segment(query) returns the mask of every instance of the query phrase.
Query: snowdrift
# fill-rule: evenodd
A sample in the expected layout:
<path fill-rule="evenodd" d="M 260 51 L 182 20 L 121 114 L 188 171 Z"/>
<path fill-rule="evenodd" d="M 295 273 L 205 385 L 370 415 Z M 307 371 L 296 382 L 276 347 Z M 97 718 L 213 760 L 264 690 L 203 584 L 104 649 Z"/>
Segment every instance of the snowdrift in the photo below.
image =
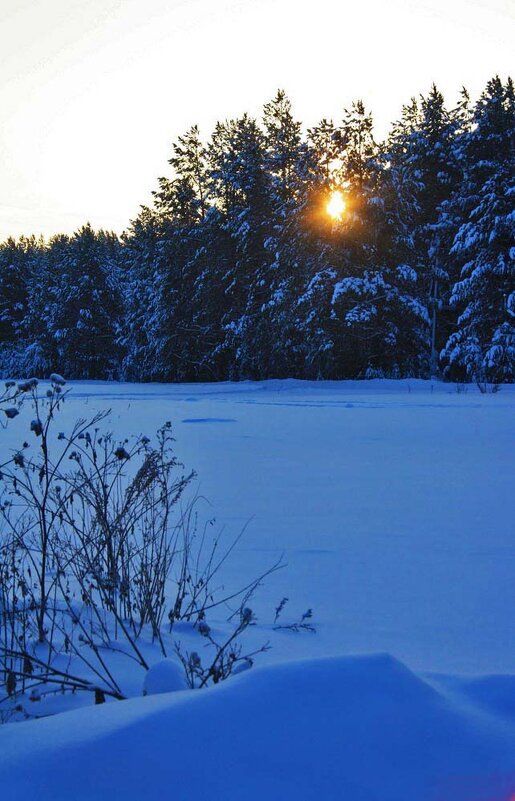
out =
<path fill-rule="evenodd" d="M 494 713 L 501 706 L 502 676 L 481 685 L 481 705 L 474 704 L 474 693 L 463 693 L 425 681 L 388 655 L 344 657 L 292 663 L 255 669 L 209 690 L 180 692 L 91 707 L 24 724 L 9 724 L 0 728 L 0 797 L 10 801 L 90 801 L 94 800 L 129 801 L 326 801 L 509 801 L 515 791 L 515 719 Z M 496 698 L 493 706 L 487 705 L 488 694 Z"/>

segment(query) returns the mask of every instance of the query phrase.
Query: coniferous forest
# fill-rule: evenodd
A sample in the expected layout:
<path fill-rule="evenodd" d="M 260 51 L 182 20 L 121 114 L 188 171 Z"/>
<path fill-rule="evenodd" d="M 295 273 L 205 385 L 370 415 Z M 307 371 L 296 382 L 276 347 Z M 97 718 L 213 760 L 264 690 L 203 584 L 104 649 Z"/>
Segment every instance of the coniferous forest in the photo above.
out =
<path fill-rule="evenodd" d="M 85 226 L 72 236 L 58 235 L 47 241 L 34 238 L 9 239 L 0 246 L 0 368 L 4 375 L 45 375 L 57 367 L 69 377 L 150 381 L 208 381 L 270 378 L 442 377 L 455 381 L 512 381 L 515 377 L 515 93 L 513 81 L 494 77 L 474 103 L 464 89 L 456 108 L 448 108 L 437 88 L 407 104 L 384 143 L 375 141 L 372 115 L 358 100 L 337 124 L 325 119 L 305 133 L 284 91 L 264 106 L 261 122 L 248 116 L 219 123 L 206 144 L 195 125 L 174 143 L 166 177 L 159 178 L 152 208 L 144 207 L 122 236 Z M 326 208 L 335 190 L 342 209 L 333 217 Z"/>

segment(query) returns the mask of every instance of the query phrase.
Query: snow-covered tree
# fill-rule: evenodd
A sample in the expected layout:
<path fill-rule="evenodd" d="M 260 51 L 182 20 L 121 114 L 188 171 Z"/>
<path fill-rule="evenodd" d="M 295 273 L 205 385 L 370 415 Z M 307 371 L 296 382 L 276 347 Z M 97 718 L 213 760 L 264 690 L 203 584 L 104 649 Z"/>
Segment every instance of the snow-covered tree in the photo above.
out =
<path fill-rule="evenodd" d="M 325 118 L 304 136 L 286 94 L 281 91 L 265 106 L 261 124 L 248 115 L 217 124 L 209 141 L 204 143 L 195 125 L 176 141 L 169 163 L 171 175 L 159 179 L 152 208 L 143 208 L 121 239 L 86 227 L 73 236 L 55 236 L 48 243 L 27 239 L 0 245 L 0 371 L 43 375 L 57 366 L 73 377 L 121 376 L 133 380 L 213 380 L 285 376 L 340 378 L 368 375 L 434 375 L 440 352 L 448 377 L 471 375 L 501 380 L 513 378 L 513 84 L 495 78 L 474 108 L 464 90 L 455 109 L 448 110 L 437 88 L 407 104 L 386 143 L 375 143 L 372 116 L 361 101 L 354 102 L 337 125 Z M 334 189 L 342 192 L 346 209 L 339 220 L 329 217 L 327 204 Z"/>
<path fill-rule="evenodd" d="M 93 378 L 118 376 L 120 371 L 120 357 L 116 344 L 122 311 L 119 287 L 117 259 L 120 244 L 114 235 L 100 231 L 97 235 L 87 224 L 70 239 L 68 247 L 64 250 L 54 286 L 49 287 L 45 315 L 45 322 L 54 344 L 56 357 L 61 370 L 68 375 L 78 378 Z"/>
<path fill-rule="evenodd" d="M 266 160 L 266 167 L 272 182 L 276 207 L 284 214 L 287 207 L 295 203 L 296 198 L 299 188 L 301 172 L 299 168 L 302 159 L 304 148 L 301 135 L 301 123 L 294 119 L 290 101 L 283 90 L 279 90 L 274 98 L 264 106 L 263 119 L 265 134 Z"/>
<path fill-rule="evenodd" d="M 472 128 L 463 137 L 462 154 L 465 164 L 465 175 L 459 196 L 454 201 L 463 217 L 455 236 L 451 251 L 461 266 L 461 276 L 453 287 L 451 301 L 460 311 L 456 331 L 450 336 L 443 353 L 450 375 L 465 376 L 479 380 L 503 381 L 515 379 L 515 95 L 511 79 L 505 84 L 497 77 L 490 81 L 475 108 Z"/>
<path fill-rule="evenodd" d="M 37 250 L 37 245 L 34 239 L 22 238 L 17 241 L 12 238 L 0 245 L 0 343 L 12 343 L 19 334 L 20 327 L 27 312 L 28 300 L 28 288 Z"/>
<path fill-rule="evenodd" d="M 160 177 L 158 181 L 159 189 L 153 192 L 156 210 L 167 219 L 171 219 L 180 224 L 187 225 L 194 224 L 204 219 L 208 206 L 208 180 L 206 159 L 207 155 L 206 150 L 200 138 L 198 126 L 192 126 L 185 135 L 181 136 L 173 146 L 173 154 L 169 162 L 173 170 L 173 178 Z"/>
<path fill-rule="evenodd" d="M 447 226 L 441 226 L 442 219 L 440 215 L 442 205 L 451 198 L 459 183 L 461 173 L 455 145 L 457 122 L 455 115 L 446 108 L 443 96 L 434 84 L 427 96 L 421 96 L 420 101 L 413 99 L 410 104 L 404 107 L 402 119 L 394 126 L 386 148 L 386 156 L 390 167 L 401 175 L 404 180 L 405 207 L 415 249 L 421 294 L 421 301 L 426 305 L 431 321 L 429 348 L 430 352 L 430 373 L 435 374 L 438 369 L 438 354 L 447 332 L 440 324 L 441 311 L 448 301 L 451 283 L 448 232 Z"/>

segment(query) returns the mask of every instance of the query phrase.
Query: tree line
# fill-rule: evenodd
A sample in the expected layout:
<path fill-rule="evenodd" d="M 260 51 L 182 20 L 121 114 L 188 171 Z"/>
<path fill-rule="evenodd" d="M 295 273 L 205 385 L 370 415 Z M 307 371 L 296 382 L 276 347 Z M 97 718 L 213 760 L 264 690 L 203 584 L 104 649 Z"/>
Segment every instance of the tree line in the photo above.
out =
<path fill-rule="evenodd" d="M 304 133 L 283 90 L 264 106 L 261 122 L 247 115 L 217 124 L 209 141 L 204 143 L 195 125 L 173 145 L 170 175 L 159 179 L 151 207 L 143 207 L 122 236 L 85 226 L 72 236 L 59 235 L 45 241 L 30 236 L 0 244 L 0 369 L 4 375 L 46 375 L 56 368 L 74 378 L 107 378 L 143 381 L 212 381 L 279 377 L 320 378 L 440 376 L 453 380 L 512 381 L 515 377 L 515 94 L 513 81 L 493 77 L 475 103 L 463 89 L 457 106 L 449 109 L 435 85 L 426 96 L 411 99 L 383 143 L 375 141 L 372 114 L 357 100 L 338 123 L 325 119 Z M 328 215 L 327 205 L 333 191 L 339 191 L 346 206 L 339 220 Z"/>

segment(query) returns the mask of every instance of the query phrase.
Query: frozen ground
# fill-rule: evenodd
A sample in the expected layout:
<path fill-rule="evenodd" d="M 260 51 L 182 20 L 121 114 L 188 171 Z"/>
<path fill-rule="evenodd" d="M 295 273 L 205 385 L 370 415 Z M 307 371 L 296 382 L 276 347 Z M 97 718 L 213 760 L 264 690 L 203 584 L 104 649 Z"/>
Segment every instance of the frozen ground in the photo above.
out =
<path fill-rule="evenodd" d="M 0 730 L 0 783 L 17 792 L 8 798 L 94 798 L 253 799 L 339 799 L 395 801 L 508 801 L 515 790 L 514 479 L 515 387 L 504 387 L 499 394 L 481 395 L 474 386 L 459 394 L 454 386 L 420 381 L 322 382 L 270 381 L 261 383 L 198 385 L 147 385 L 76 383 L 64 413 L 68 420 L 110 406 L 115 433 L 150 432 L 167 419 L 173 421 L 180 460 L 197 471 L 206 516 L 214 516 L 230 538 L 251 521 L 225 576 L 229 585 L 251 577 L 284 553 L 288 567 L 268 580 L 254 604 L 260 623 L 251 632 L 257 643 L 270 638 L 272 649 L 257 660 L 260 666 L 214 690 L 124 702 Z M 286 623 L 311 606 L 318 633 L 272 632 L 273 609 L 284 595 L 290 599 L 284 613 Z M 63 748 L 77 766 L 80 791 L 64 782 L 44 791 L 50 773 L 58 774 Z M 29 751 L 34 754 L 28 778 L 14 782 Z M 15 425 L 2 433 L 2 446 L 17 442 Z M 367 655 L 385 651 L 408 668 L 389 658 Z M 301 658 L 318 662 L 277 666 Z M 150 775 L 147 794 L 140 782 Z M 110 753 L 111 769 L 102 760 Z"/>

